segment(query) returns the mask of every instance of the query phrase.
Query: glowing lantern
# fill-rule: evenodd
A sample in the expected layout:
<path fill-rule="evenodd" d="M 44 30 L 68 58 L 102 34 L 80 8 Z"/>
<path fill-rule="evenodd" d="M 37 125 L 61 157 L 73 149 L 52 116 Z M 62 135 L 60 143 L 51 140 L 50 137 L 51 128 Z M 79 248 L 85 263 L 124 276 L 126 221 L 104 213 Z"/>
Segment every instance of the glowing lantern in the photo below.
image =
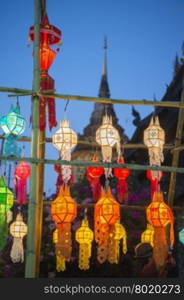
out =
<path fill-rule="evenodd" d="M 110 117 L 106 115 L 103 117 L 102 124 L 98 129 L 96 132 L 96 142 L 101 145 L 103 160 L 103 162 L 111 162 L 112 156 L 112 147 L 116 145 L 118 156 L 119 158 L 120 156 L 120 138 L 118 130 L 113 127 L 112 122 L 112 118 L 110 115 Z M 112 169 L 110 168 L 105 168 L 105 172 L 106 178 L 111 177 L 112 175 Z"/>
<path fill-rule="evenodd" d="M 90 185 L 92 189 L 93 195 L 93 200 L 96 201 L 99 199 L 101 187 L 100 180 L 100 178 L 103 174 L 104 173 L 104 169 L 101 167 L 95 166 L 91 166 L 87 168 L 87 178 Z M 95 155 L 92 160 L 92 162 L 98 162 L 98 159 Z"/>
<path fill-rule="evenodd" d="M 81 227 L 76 231 L 75 237 L 76 241 L 80 244 L 79 249 L 79 267 L 81 270 L 85 270 L 89 269 L 89 260 L 91 256 L 91 244 L 93 240 L 94 236 L 93 232 L 89 227 L 87 218 L 82 221 Z"/>
<path fill-rule="evenodd" d="M 65 119 L 66 120 L 61 121 L 60 128 L 61 129 L 57 130 L 53 136 L 52 140 L 53 144 L 56 148 L 56 149 L 60 151 L 61 155 L 61 159 L 64 160 L 70 161 L 71 159 L 71 152 L 73 148 L 77 145 L 77 135 L 70 127 L 69 121 Z M 72 174 L 71 167 L 70 165 L 63 165 L 62 168 L 62 178 L 64 183 L 67 184 L 70 179 Z"/>
<path fill-rule="evenodd" d="M 161 178 L 162 180 L 163 174 L 163 172 L 162 171 L 148 170 L 146 172 L 147 177 L 151 182 L 151 198 L 153 195 L 153 193 L 160 190 L 160 183 L 159 185 Z"/>
<path fill-rule="evenodd" d="M 15 179 L 14 182 L 17 198 L 18 205 L 19 204 L 26 204 L 27 202 L 27 185 L 26 181 L 29 176 L 30 176 L 31 170 L 30 165 L 24 161 L 23 161 L 19 163 L 15 169 L 14 172 Z"/>
<path fill-rule="evenodd" d="M 130 174 L 130 170 L 128 169 L 126 169 L 114 168 L 114 172 L 115 178 L 116 176 L 118 180 L 117 187 L 117 198 L 119 202 L 126 203 L 128 202 L 128 186 L 126 180 Z M 119 164 L 124 164 L 124 158 L 122 157 L 116 162 Z"/>
<path fill-rule="evenodd" d="M 120 240 L 122 240 L 122 250 L 125 255 L 127 251 L 127 238 L 126 231 L 123 225 L 118 221 L 117 221 L 114 226 L 110 233 L 109 246 L 109 250 L 108 261 L 113 264 L 114 263 L 118 264 L 120 255 Z"/>
<path fill-rule="evenodd" d="M 146 230 L 142 233 L 141 238 L 141 243 L 149 243 L 153 248 L 154 244 L 154 228 L 151 224 L 147 224 L 147 226 Z"/>
<path fill-rule="evenodd" d="M 56 199 L 52 202 L 51 207 L 51 216 L 54 222 L 56 223 L 58 232 L 57 235 L 56 251 L 57 261 L 61 261 L 62 263 L 62 268 L 61 265 L 57 265 L 57 269 L 58 271 L 62 269 L 62 271 L 65 270 L 65 261 L 70 261 L 71 253 L 72 249 L 71 244 L 72 244 L 71 237 L 71 223 L 75 218 L 77 214 L 77 206 L 75 202 L 71 197 L 69 187 L 65 186 L 62 186 Z"/>
<path fill-rule="evenodd" d="M 17 214 L 16 220 L 10 225 L 10 232 L 13 237 L 13 244 L 10 255 L 13 263 L 23 262 L 24 261 L 24 257 L 23 240 L 24 237 L 27 233 L 27 226 L 23 221 L 22 215 L 20 214 L 21 213 Z"/>
<path fill-rule="evenodd" d="M 5 141 L 3 149 L 3 154 L 8 156 L 12 155 L 16 156 L 20 156 L 21 151 L 16 142 L 17 141 L 17 137 L 23 133 L 25 128 L 25 120 L 20 114 L 20 108 L 18 105 L 15 107 L 11 106 L 10 112 L 6 115 L 0 118 L 0 126 L 4 132 L 5 134 Z"/>
<path fill-rule="evenodd" d="M 95 205 L 94 219 L 95 225 L 95 239 L 98 244 L 97 254 L 97 258 L 100 263 L 102 263 L 106 260 L 108 259 L 109 251 L 109 247 L 110 231 L 114 229 L 114 224 L 115 226 L 116 221 L 118 221 L 120 217 L 120 208 L 119 204 L 112 196 L 110 189 L 108 189 L 106 194 L 102 188 L 101 192 L 101 196 L 97 203 Z"/>
<path fill-rule="evenodd" d="M 184 229 L 182 229 L 179 233 L 179 240 L 184 246 Z"/>
<path fill-rule="evenodd" d="M 5 180 L 3 176 L 1 176 L 0 179 L 0 250 L 2 250 L 4 248 L 6 241 L 8 231 L 7 224 L 5 224 L 10 222 L 12 217 L 12 213 L 10 213 L 10 209 L 13 205 L 14 199 L 13 194 L 9 188 L 7 186 L 5 182 Z"/>
<path fill-rule="evenodd" d="M 160 127 L 158 116 L 154 118 L 152 117 L 148 128 L 144 131 L 144 143 L 148 148 L 149 155 L 150 165 L 153 165 L 160 166 L 164 159 L 163 152 L 163 148 L 165 141 L 165 134 L 164 130 Z"/>
<path fill-rule="evenodd" d="M 166 259 L 168 254 L 168 243 L 166 237 L 166 233 L 165 228 L 169 223 L 170 225 L 170 246 L 173 247 L 174 241 L 174 219 L 172 211 L 169 206 L 167 206 L 164 202 L 163 193 L 160 191 L 156 191 L 158 192 L 154 192 L 153 197 L 151 204 L 147 207 L 146 212 L 148 222 L 154 227 L 154 242 L 153 255 L 155 259 L 155 261 L 158 267 L 164 265 Z"/>

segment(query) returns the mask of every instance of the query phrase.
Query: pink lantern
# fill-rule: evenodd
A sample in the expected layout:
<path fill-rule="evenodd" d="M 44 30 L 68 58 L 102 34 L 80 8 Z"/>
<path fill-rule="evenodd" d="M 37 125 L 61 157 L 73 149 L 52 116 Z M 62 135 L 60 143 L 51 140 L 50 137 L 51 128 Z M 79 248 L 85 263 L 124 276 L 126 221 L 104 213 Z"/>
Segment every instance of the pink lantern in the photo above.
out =
<path fill-rule="evenodd" d="M 17 203 L 20 204 L 27 204 L 27 183 L 26 181 L 29 176 L 30 176 L 31 170 L 30 165 L 24 161 L 21 161 L 17 166 L 14 171 L 14 178 L 15 176 L 14 185 L 17 199 Z"/>

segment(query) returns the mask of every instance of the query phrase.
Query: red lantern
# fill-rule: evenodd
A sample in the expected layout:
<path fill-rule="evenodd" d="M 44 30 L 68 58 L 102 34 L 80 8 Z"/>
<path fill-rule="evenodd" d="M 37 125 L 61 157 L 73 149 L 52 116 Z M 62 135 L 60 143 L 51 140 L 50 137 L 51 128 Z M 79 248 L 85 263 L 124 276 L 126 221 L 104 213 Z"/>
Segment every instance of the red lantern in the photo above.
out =
<path fill-rule="evenodd" d="M 41 70 L 48 70 L 53 62 L 56 56 L 56 52 L 49 47 L 48 46 L 47 44 L 43 44 L 43 45 L 40 50 L 40 64 Z"/>
<path fill-rule="evenodd" d="M 26 204 L 27 202 L 27 185 L 26 181 L 29 176 L 30 176 L 31 170 L 30 165 L 24 161 L 21 161 L 17 166 L 14 171 L 15 181 L 14 179 L 14 184 L 17 200 L 18 204 Z"/>
<path fill-rule="evenodd" d="M 116 176 L 118 180 L 117 187 L 117 198 L 119 202 L 123 203 L 127 203 L 128 201 L 128 186 L 126 180 L 130 174 L 130 170 L 128 169 L 114 168 L 114 172 L 115 178 Z M 121 158 L 116 162 L 119 164 L 124 164 L 124 160 L 125 159 Z"/>
<path fill-rule="evenodd" d="M 159 185 L 161 178 L 162 180 L 163 174 L 163 172 L 162 171 L 152 170 L 147 170 L 146 174 L 148 179 L 151 181 L 151 196 L 152 198 L 155 191 L 159 191 L 160 189 L 160 183 Z"/>
<path fill-rule="evenodd" d="M 90 185 L 92 189 L 93 196 L 93 200 L 96 202 L 99 198 L 101 189 L 100 178 L 104 173 L 104 169 L 101 167 L 95 166 L 91 166 L 87 168 L 87 178 Z M 98 159 L 95 155 L 92 159 L 92 162 L 98 162 Z"/>

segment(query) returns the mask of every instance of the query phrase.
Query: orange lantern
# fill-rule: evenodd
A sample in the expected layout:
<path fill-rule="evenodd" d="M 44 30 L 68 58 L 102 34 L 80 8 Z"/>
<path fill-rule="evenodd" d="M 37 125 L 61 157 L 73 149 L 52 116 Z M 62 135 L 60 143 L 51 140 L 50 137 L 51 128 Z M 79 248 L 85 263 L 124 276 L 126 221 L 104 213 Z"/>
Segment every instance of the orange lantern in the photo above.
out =
<path fill-rule="evenodd" d="M 52 202 L 51 207 L 51 216 L 57 227 L 57 237 L 56 250 L 57 262 L 62 261 L 62 265 L 64 261 L 70 261 L 72 248 L 71 233 L 71 222 L 76 218 L 77 212 L 77 205 L 73 199 L 71 198 L 70 191 L 68 186 L 61 186 L 59 193 L 56 199 Z M 61 268 L 58 264 L 57 266 L 57 270 L 65 270 L 65 266 Z M 59 257 L 60 259 L 57 258 Z"/>
<path fill-rule="evenodd" d="M 117 198 L 119 202 L 126 203 L 128 202 L 128 186 L 126 180 L 130 174 L 130 170 L 126 168 L 127 169 L 115 168 L 114 167 L 114 172 L 115 178 L 116 176 L 118 180 L 117 187 Z M 124 164 L 124 158 L 122 157 L 116 162 L 119 164 Z"/>
<path fill-rule="evenodd" d="M 164 265 L 168 252 L 168 243 L 166 237 L 166 232 L 165 228 L 169 223 L 170 225 L 170 246 L 173 247 L 174 243 L 174 219 L 172 211 L 168 205 L 164 202 L 163 192 L 159 191 L 155 191 L 157 192 L 154 192 L 153 197 L 151 204 L 147 207 L 146 212 L 148 222 L 154 227 L 154 249 L 153 253 L 156 263 L 158 267 Z"/>
<path fill-rule="evenodd" d="M 91 166 L 87 168 L 87 178 L 90 185 L 92 189 L 93 195 L 93 200 L 96 201 L 99 199 L 101 187 L 100 181 L 100 177 L 104 174 L 104 169 L 101 167 L 95 166 Z M 92 162 L 98 162 L 98 159 L 95 155 L 92 159 Z"/>
<path fill-rule="evenodd" d="M 112 196 L 110 188 L 109 187 L 107 191 L 106 194 L 102 188 L 101 192 L 101 196 L 95 206 L 94 218 L 95 226 L 95 239 L 98 244 L 97 253 L 97 258 L 100 263 L 102 263 L 106 260 L 108 259 L 109 253 L 111 250 L 109 246 L 110 245 L 109 241 L 112 230 L 113 231 L 115 223 L 120 219 L 120 206 L 118 203 Z"/>

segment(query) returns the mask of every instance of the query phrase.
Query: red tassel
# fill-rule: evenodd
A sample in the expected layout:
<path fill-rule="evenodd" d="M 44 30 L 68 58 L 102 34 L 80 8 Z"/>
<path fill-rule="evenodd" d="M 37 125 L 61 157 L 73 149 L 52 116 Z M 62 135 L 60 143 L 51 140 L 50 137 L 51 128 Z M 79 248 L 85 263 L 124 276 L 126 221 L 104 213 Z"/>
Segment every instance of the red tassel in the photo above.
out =
<path fill-rule="evenodd" d="M 62 170 L 61 165 L 54 165 L 54 169 L 58 174 L 58 175 L 56 183 L 56 194 L 58 194 L 61 186 L 63 185 L 62 172 Z M 72 175 L 68 183 L 68 185 L 71 187 L 72 186 L 74 182 L 74 178 L 73 175 Z"/>
<path fill-rule="evenodd" d="M 101 189 L 101 185 L 98 177 L 93 177 L 89 175 L 91 174 L 87 174 L 87 178 L 90 185 L 92 189 L 93 199 L 95 202 L 98 201 L 98 200 L 100 196 Z"/>
<path fill-rule="evenodd" d="M 119 179 L 117 185 L 117 190 L 116 188 L 117 194 L 117 200 L 121 203 L 123 203 L 127 204 L 128 202 L 128 185 L 126 181 L 127 180 Z"/>

